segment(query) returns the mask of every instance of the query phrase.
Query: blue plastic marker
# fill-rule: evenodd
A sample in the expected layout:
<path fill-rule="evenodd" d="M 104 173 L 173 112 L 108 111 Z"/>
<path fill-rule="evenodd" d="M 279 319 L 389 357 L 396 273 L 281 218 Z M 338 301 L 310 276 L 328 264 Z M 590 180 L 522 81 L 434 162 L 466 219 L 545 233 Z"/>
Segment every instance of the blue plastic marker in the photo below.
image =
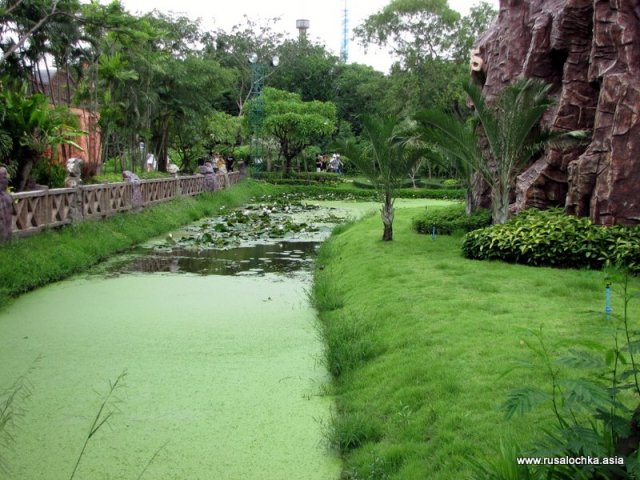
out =
<path fill-rule="evenodd" d="M 432 228 L 432 240 L 435 240 L 437 235 L 436 234 L 436 229 L 435 224 Z"/>
<path fill-rule="evenodd" d="M 610 317 L 612 312 L 611 301 L 611 286 L 608 282 L 608 284 L 606 284 L 605 293 L 605 315 L 606 313 L 608 320 Z"/>

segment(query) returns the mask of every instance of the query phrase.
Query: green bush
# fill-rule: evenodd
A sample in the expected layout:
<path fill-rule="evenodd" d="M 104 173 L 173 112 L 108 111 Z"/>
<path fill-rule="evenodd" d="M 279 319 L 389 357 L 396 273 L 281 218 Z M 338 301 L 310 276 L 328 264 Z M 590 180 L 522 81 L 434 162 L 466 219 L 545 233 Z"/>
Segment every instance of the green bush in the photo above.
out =
<path fill-rule="evenodd" d="M 418 179 L 415 183 L 416 188 L 438 189 L 443 188 L 442 184 L 436 181 L 432 181 L 426 182 L 422 180 Z M 351 183 L 356 187 L 364 189 L 373 189 L 376 187 L 367 181 L 355 180 Z M 410 179 L 405 179 L 395 185 L 394 184 L 395 188 L 414 188 L 414 182 Z"/>
<path fill-rule="evenodd" d="M 274 184 L 282 184 L 293 185 L 298 184 L 302 185 L 325 184 L 337 184 L 342 182 L 342 178 L 334 173 L 322 172 L 290 172 L 286 174 L 279 172 L 261 172 L 254 175 L 255 178 Z"/>
<path fill-rule="evenodd" d="M 51 188 L 60 188 L 64 187 L 64 181 L 67 175 L 66 167 L 62 164 L 44 159 L 36 163 L 35 168 L 34 166 L 33 176 L 38 184 L 49 186 Z"/>
<path fill-rule="evenodd" d="M 627 267 L 635 273 L 640 273 L 640 226 L 632 227 L 617 226 L 607 227 L 593 225 L 589 219 L 566 215 L 559 208 L 543 211 L 531 209 L 519 214 L 505 224 L 488 227 L 468 233 L 465 238 L 462 248 L 464 257 L 475 259 L 493 259 L 539 266 L 571 267 L 576 268 L 585 267 L 597 269 L 609 264 Z"/>
<path fill-rule="evenodd" d="M 446 207 L 428 207 L 424 214 L 414 218 L 412 223 L 413 227 L 418 233 L 427 234 L 431 234 L 434 226 L 438 234 L 449 235 L 457 231 L 467 232 L 487 226 L 491 224 L 491 214 L 489 210 L 485 209 L 479 209 L 471 215 L 466 215 L 464 205 L 459 204 Z"/>
<path fill-rule="evenodd" d="M 445 187 L 451 188 L 452 187 L 460 187 L 460 181 L 456 179 L 445 179 L 442 184 Z"/>

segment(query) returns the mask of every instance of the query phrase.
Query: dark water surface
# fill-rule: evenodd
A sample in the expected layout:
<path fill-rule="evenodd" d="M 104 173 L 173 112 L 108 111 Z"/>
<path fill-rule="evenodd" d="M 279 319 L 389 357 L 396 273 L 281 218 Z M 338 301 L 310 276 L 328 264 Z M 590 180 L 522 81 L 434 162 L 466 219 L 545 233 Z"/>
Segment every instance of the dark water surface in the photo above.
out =
<path fill-rule="evenodd" d="M 114 265 L 110 265 L 109 273 L 126 273 L 137 272 L 152 273 L 156 272 L 185 273 L 193 273 L 203 275 L 240 275 L 244 274 L 255 275 L 267 273 L 287 273 L 310 269 L 321 242 L 303 241 L 279 241 L 271 244 L 260 244 L 224 249 L 197 250 L 181 248 L 176 248 L 171 250 L 141 249 L 137 251 L 134 258 L 119 261 Z"/>

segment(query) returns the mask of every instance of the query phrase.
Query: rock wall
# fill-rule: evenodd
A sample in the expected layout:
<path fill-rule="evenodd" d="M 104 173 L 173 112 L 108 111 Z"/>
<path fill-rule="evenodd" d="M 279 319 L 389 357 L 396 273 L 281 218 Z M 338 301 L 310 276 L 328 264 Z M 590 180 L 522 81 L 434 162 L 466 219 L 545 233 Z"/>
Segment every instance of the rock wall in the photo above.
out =
<path fill-rule="evenodd" d="M 587 130 L 593 133 L 590 143 L 570 150 L 548 149 L 519 176 L 515 188 L 514 209 L 519 210 L 528 206 L 564 206 L 569 213 L 590 217 L 596 224 L 640 224 L 640 2 L 636 0 L 500 0 L 499 16 L 494 26 L 477 41 L 475 54 L 483 60 L 482 67 L 472 74 L 489 100 L 515 79 L 521 77 L 537 77 L 553 85 L 552 92 L 557 101 L 555 107 L 546 113 L 543 122 L 555 130 Z"/>

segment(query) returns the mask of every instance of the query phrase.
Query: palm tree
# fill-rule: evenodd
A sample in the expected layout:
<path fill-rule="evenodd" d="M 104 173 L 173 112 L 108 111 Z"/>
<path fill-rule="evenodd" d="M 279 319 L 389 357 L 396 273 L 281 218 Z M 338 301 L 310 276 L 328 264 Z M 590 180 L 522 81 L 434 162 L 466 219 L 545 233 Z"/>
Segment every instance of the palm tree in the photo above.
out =
<path fill-rule="evenodd" d="M 382 240 L 389 241 L 393 240 L 394 192 L 400 181 L 407 176 L 413 166 L 420 158 L 410 149 L 406 148 L 407 139 L 400 134 L 400 123 L 395 116 L 381 117 L 376 117 L 369 115 L 362 115 L 363 128 L 362 132 L 363 142 L 357 143 L 351 139 L 340 142 L 337 146 L 336 150 L 353 162 L 356 166 L 369 180 L 375 188 L 382 201 L 381 216 L 384 228 Z"/>
<path fill-rule="evenodd" d="M 489 158 L 485 160 L 479 146 L 477 136 L 472 135 L 475 129 L 459 120 L 447 119 L 445 115 L 432 112 L 423 113 L 417 118 L 425 128 L 425 135 L 449 158 L 455 159 L 458 165 L 467 167 L 469 173 L 477 171 L 491 188 L 492 216 L 493 223 L 504 223 L 508 218 L 510 188 L 528 161 L 547 144 L 563 139 L 577 139 L 584 138 L 584 132 L 554 132 L 536 129 L 543 115 L 553 103 L 548 94 L 550 86 L 538 80 L 532 79 L 522 79 L 503 89 L 491 107 L 486 104 L 479 87 L 471 82 L 463 86 L 475 108 L 476 118 L 479 122 L 487 141 Z"/>
<path fill-rule="evenodd" d="M 469 121 L 464 122 L 461 118 L 436 110 L 425 110 L 417 113 L 415 117 L 420 127 L 418 135 L 425 144 L 427 149 L 431 150 L 450 164 L 459 174 L 461 183 L 466 192 L 466 213 L 470 215 L 476 208 L 473 192 L 474 177 L 483 159 L 475 131 L 476 123 Z"/>
<path fill-rule="evenodd" d="M 480 172 L 491 187 L 492 215 L 494 223 L 505 223 L 508 218 L 509 198 L 510 187 L 527 162 L 549 142 L 561 134 L 548 131 L 542 131 L 538 133 L 534 131 L 543 115 L 554 102 L 548 94 L 550 86 L 541 81 L 533 79 L 521 79 L 501 91 L 492 109 L 486 104 L 479 87 L 472 83 L 466 85 L 465 90 L 473 102 L 477 116 L 482 126 L 488 143 L 493 165 L 480 161 Z"/>

